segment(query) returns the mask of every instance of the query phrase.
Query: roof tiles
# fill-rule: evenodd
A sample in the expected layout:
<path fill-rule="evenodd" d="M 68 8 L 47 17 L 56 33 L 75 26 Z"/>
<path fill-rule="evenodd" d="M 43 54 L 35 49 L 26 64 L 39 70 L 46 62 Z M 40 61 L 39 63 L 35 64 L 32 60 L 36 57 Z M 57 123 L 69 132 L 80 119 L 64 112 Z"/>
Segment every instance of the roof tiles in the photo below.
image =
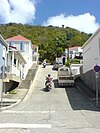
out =
<path fill-rule="evenodd" d="M 16 36 L 6 39 L 6 41 L 30 41 L 30 40 L 20 35 L 19 35 L 17 36 Z"/>

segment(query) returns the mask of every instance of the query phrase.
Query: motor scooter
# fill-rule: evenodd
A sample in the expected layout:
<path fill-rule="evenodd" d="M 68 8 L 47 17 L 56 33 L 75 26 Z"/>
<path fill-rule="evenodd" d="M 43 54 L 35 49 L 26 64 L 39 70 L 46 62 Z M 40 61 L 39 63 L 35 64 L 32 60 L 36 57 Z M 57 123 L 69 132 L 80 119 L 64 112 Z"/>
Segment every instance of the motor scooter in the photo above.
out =
<path fill-rule="evenodd" d="M 43 63 L 43 68 L 47 67 L 46 66 L 46 63 Z"/>
<path fill-rule="evenodd" d="M 50 82 L 46 82 L 45 85 L 45 89 L 46 91 L 50 91 L 51 89 L 51 83 Z"/>

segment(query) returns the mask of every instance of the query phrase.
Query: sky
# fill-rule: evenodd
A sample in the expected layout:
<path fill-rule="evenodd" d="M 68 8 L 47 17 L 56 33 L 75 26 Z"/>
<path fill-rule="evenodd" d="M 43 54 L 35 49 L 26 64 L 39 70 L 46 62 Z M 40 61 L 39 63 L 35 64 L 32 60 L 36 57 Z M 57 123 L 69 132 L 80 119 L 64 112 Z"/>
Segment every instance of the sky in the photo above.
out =
<path fill-rule="evenodd" d="M 11 22 L 34 25 L 49 26 L 49 25 L 61 27 L 64 25 L 64 27 L 70 27 L 78 30 L 82 32 L 89 33 L 93 33 L 99 28 L 100 24 L 100 16 L 99 12 L 100 6 L 100 0 L 0 0 L 0 24 L 6 24 Z"/>

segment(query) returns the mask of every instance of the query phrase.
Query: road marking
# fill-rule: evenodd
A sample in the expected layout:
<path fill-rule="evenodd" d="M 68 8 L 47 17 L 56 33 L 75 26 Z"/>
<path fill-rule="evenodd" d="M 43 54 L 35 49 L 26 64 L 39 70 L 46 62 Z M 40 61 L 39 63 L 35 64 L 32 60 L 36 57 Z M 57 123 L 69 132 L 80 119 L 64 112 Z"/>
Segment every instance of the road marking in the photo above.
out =
<path fill-rule="evenodd" d="M 3 128 L 51 128 L 51 125 L 49 124 L 29 124 L 15 123 L 0 123 L 0 129 Z"/>
<path fill-rule="evenodd" d="M 16 114 L 20 113 L 21 114 L 25 113 L 25 114 L 38 113 L 44 114 L 49 113 L 55 113 L 55 111 L 16 111 L 6 110 L 1 113 L 12 113 Z"/>

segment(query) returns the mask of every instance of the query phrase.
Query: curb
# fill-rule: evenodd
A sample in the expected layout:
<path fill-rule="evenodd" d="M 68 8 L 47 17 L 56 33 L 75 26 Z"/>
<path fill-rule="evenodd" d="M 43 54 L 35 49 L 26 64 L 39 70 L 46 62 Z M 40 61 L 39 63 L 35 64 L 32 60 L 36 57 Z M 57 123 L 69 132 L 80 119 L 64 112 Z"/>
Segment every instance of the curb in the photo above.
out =
<path fill-rule="evenodd" d="M 6 107 L 4 107 L 0 108 L 0 112 L 5 110 L 10 109 L 16 106 L 22 102 L 24 102 L 28 100 L 32 94 L 33 90 L 32 88 L 34 88 L 35 77 L 37 76 L 39 65 L 36 70 L 35 75 L 33 81 L 31 81 L 31 83 L 30 87 L 27 91 L 26 93 L 21 99 L 17 100 L 17 102 Z M 16 100 L 16 99 L 15 98 L 15 100 Z"/>

